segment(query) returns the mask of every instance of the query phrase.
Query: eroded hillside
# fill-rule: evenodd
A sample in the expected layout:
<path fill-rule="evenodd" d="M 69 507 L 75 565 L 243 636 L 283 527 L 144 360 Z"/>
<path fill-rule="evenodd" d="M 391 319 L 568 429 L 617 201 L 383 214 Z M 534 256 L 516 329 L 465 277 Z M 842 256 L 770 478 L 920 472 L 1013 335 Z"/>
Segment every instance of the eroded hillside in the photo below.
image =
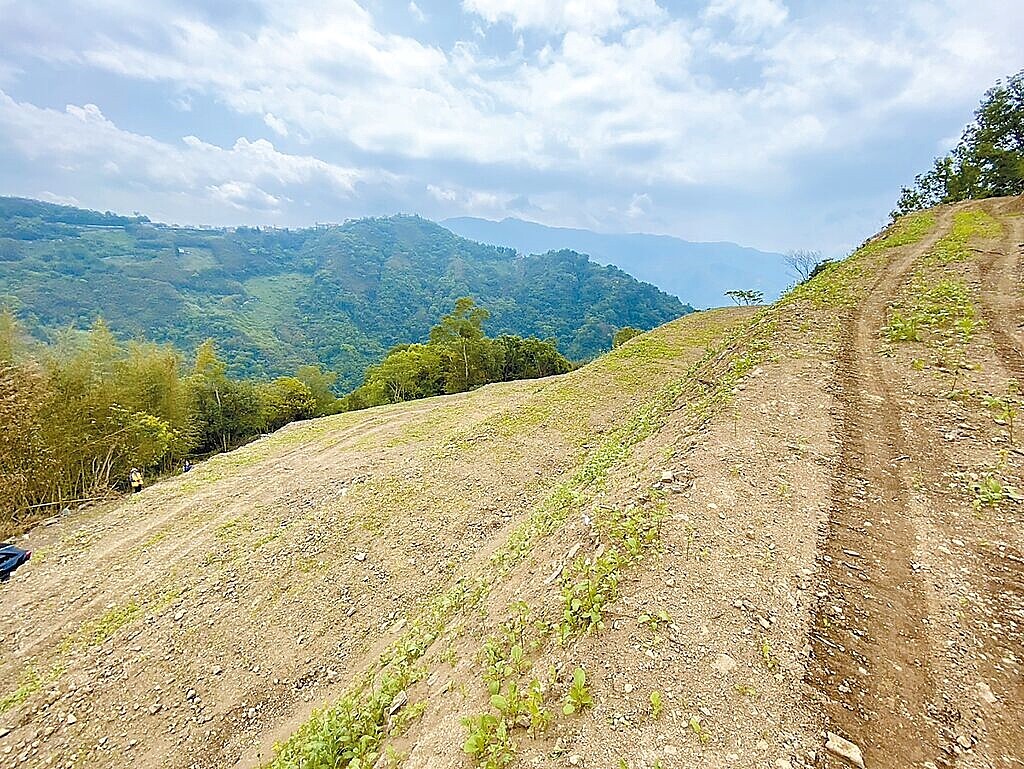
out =
<path fill-rule="evenodd" d="M 295 425 L 116 505 L 73 513 L 28 535 L 36 556 L 4 590 L 0 756 L 25 766 L 304 767 L 360 765 L 674 767 L 840 766 L 856 758 L 822 736 L 833 731 L 857 744 L 866 766 L 1014 766 L 1024 756 L 1024 615 L 1021 429 L 1014 424 L 1024 370 L 1023 202 L 1018 197 L 944 208 L 908 217 L 770 309 L 703 312 L 663 326 L 574 373 Z"/>

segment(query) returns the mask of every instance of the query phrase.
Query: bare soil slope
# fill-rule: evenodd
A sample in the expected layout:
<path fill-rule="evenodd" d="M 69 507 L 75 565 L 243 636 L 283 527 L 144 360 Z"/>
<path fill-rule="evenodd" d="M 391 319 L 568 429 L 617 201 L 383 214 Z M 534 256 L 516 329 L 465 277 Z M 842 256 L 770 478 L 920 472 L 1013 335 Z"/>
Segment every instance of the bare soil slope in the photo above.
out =
<path fill-rule="evenodd" d="M 79 511 L 27 535 L 37 557 L 4 587 L 0 636 L 0 764 L 16 766 L 258 767 L 409 766 L 779 767 L 865 765 L 869 767 L 1008 767 L 1024 765 L 1024 504 L 1024 427 L 1014 424 L 1024 382 L 1024 202 L 1017 197 L 943 208 L 906 218 L 771 308 L 700 313 L 661 327 L 567 377 L 510 384 L 296 425 L 115 505 Z"/>

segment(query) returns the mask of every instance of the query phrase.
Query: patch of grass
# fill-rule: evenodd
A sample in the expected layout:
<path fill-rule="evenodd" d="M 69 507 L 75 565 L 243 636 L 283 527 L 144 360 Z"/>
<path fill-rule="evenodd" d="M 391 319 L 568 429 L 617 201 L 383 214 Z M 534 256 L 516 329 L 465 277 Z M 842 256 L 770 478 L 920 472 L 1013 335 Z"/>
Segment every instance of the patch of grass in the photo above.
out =
<path fill-rule="evenodd" d="M 978 317 L 967 287 L 958 281 L 948 279 L 929 285 L 918 281 L 912 288 L 909 300 L 893 307 L 890 311 L 888 321 L 883 328 L 883 333 L 889 342 L 918 342 L 927 341 L 968 343 L 982 322 Z"/>
<path fill-rule="evenodd" d="M 1001 235 L 1001 227 L 998 221 L 983 210 L 965 210 L 954 213 L 953 225 L 949 233 L 942 237 L 929 252 L 927 259 L 943 264 L 965 261 L 969 256 L 969 242 L 975 238 L 993 238 Z"/>
<path fill-rule="evenodd" d="M 515 758 L 516 747 L 512 740 L 508 726 L 504 718 L 488 713 L 466 718 L 462 721 L 470 732 L 463 746 L 464 752 L 472 757 L 481 769 L 502 769 L 510 764 Z"/>
<path fill-rule="evenodd" d="M 782 298 L 782 305 L 806 302 L 817 308 L 849 307 L 859 301 L 866 290 L 861 279 L 874 267 L 874 260 L 882 256 L 890 249 L 919 242 L 932 230 L 936 222 L 935 213 L 923 210 L 901 218 L 876 238 L 865 243 L 846 259 L 829 265 L 816 277 L 795 287 Z"/>
<path fill-rule="evenodd" d="M 12 691 L 0 698 L 0 714 L 4 713 L 12 708 L 24 703 L 30 696 L 42 687 L 42 680 L 38 673 L 32 669 L 23 674 L 18 686 Z"/>
<path fill-rule="evenodd" d="M 345 696 L 331 707 L 317 712 L 285 743 L 275 747 L 276 755 L 271 764 L 276 769 L 334 769 L 338 767 L 357 769 L 372 767 L 382 754 L 382 743 L 389 734 L 389 709 L 396 696 L 422 677 L 422 671 L 413 667 L 411 658 L 381 676 L 367 675 L 355 690 Z"/>
<path fill-rule="evenodd" d="M 100 617 L 83 623 L 79 631 L 68 639 L 64 644 L 83 644 L 89 647 L 102 645 L 120 629 L 136 618 L 143 608 L 140 604 L 133 600 L 122 606 L 114 606 L 106 610 Z"/>
<path fill-rule="evenodd" d="M 614 547 L 595 557 L 578 559 L 566 576 L 562 586 L 563 616 L 560 628 L 560 637 L 563 643 L 583 633 L 603 629 L 606 606 L 618 596 L 619 570 L 625 560 L 619 550 Z"/>
<path fill-rule="evenodd" d="M 996 424 L 1007 427 L 1009 440 L 1011 445 L 1015 444 L 1015 426 L 1018 409 L 1016 403 L 1009 397 L 1003 397 L 985 396 L 985 404 Z M 1014 391 L 1011 386 L 1010 393 Z"/>
<path fill-rule="evenodd" d="M 1004 502 L 1023 502 L 1024 498 L 1016 488 L 1008 484 L 1003 483 L 1001 479 L 991 472 L 987 472 L 971 478 L 967 484 L 973 496 L 973 504 L 976 510 L 980 510 L 984 508 L 999 508 Z"/>
<path fill-rule="evenodd" d="M 879 236 L 869 241 L 862 246 L 859 252 L 866 255 L 890 248 L 913 244 L 922 240 L 934 227 L 936 223 L 936 214 L 932 211 L 919 211 L 900 218 L 889 227 Z"/>
<path fill-rule="evenodd" d="M 170 535 L 170 531 L 165 529 L 151 536 L 144 541 L 141 546 L 141 549 L 145 550 L 151 548 L 165 539 Z"/>

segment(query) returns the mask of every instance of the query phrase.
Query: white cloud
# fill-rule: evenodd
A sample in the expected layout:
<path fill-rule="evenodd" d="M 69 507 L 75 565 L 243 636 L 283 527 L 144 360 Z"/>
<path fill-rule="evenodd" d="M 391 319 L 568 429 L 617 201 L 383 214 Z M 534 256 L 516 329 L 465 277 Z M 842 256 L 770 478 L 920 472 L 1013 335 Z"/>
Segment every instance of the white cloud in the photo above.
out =
<path fill-rule="evenodd" d="M 653 207 L 651 197 L 646 193 L 634 194 L 632 196 L 630 204 L 626 212 L 627 218 L 635 219 L 643 217 L 650 213 Z"/>
<path fill-rule="evenodd" d="M 711 0 L 703 13 L 704 18 L 711 19 L 724 18 L 730 20 L 741 35 L 756 35 L 764 31 L 779 27 L 787 18 L 788 10 L 781 0 Z"/>
<path fill-rule="evenodd" d="M 179 146 L 117 128 L 94 104 L 68 105 L 63 112 L 18 102 L 0 90 L 0 143 L 32 162 L 50 162 L 66 171 L 97 175 L 141 188 L 205 196 L 239 207 L 274 209 L 283 199 L 280 192 L 270 193 L 267 188 L 283 191 L 291 187 L 316 184 L 343 198 L 352 195 L 358 181 L 387 181 L 387 174 L 364 172 L 331 164 L 310 156 L 291 155 L 278 151 L 270 141 L 239 138 L 230 148 L 223 148 L 186 135 Z"/>
<path fill-rule="evenodd" d="M 963 0 L 947 0 L 944 13 L 921 0 L 891 13 L 887 25 L 853 12 L 822 25 L 812 17 L 791 19 L 780 0 L 713 0 L 696 19 L 672 19 L 652 0 L 464 0 L 463 7 L 486 21 L 557 33 L 539 50 L 520 46 L 499 55 L 481 42 L 458 42 L 448 51 L 378 29 L 371 15 L 353 1 L 320 5 L 266 4 L 264 24 L 242 32 L 177 11 L 160 25 L 167 42 L 161 51 L 138 45 L 138 35 L 108 33 L 102 44 L 85 46 L 78 55 L 88 63 L 128 77 L 169 81 L 185 91 L 208 93 L 237 112 L 257 116 L 281 137 L 295 135 L 352 146 L 365 153 L 515 167 L 628 180 L 632 184 L 663 180 L 685 185 L 708 183 L 755 186 L 782 173 L 798 154 L 854 146 L 882 129 L 894 114 L 958 96 L 973 100 L 1015 55 L 1013 28 L 1024 12 L 992 28 Z M 730 42 L 700 19 L 729 19 L 738 31 L 760 35 L 758 45 Z M 707 71 L 718 63 L 743 62 L 752 75 L 747 83 L 719 82 Z"/>
<path fill-rule="evenodd" d="M 508 22 L 517 29 L 538 28 L 554 33 L 575 30 L 598 34 L 621 28 L 632 22 L 655 20 L 664 17 L 664 12 L 654 0 L 463 0 L 463 9 L 478 15 L 490 23 Z"/>
<path fill-rule="evenodd" d="M 427 17 L 414 0 L 410 0 L 408 8 L 410 13 L 419 23 L 423 23 L 427 21 Z"/>
<path fill-rule="evenodd" d="M 275 114 L 267 112 L 263 118 L 265 124 L 278 135 L 282 137 L 287 137 L 289 133 L 287 123 L 274 115 Z"/>
<path fill-rule="evenodd" d="M 245 211 L 254 210 L 265 210 L 272 211 L 277 210 L 282 201 L 249 182 L 230 181 L 215 185 L 209 185 L 208 190 L 214 198 L 222 201 L 239 210 Z"/>
<path fill-rule="evenodd" d="M 20 73 L 48 66 L 55 72 L 98 69 L 129 81 L 140 91 L 157 82 L 160 102 L 173 98 L 202 118 L 213 106 L 241 116 L 239 135 L 256 121 L 273 131 L 274 143 L 240 139 L 231 146 L 139 136 L 111 125 L 98 108 L 81 105 L 59 112 L 0 97 L 0 160 L 30 155 L 37 163 L 213 199 L 273 206 L 257 189 L 287 208 L 301 186 L 349 197 L 358 183 L 387 183 L 387 178 L 350 167 L 369 164 L 415 176 L 392 206 L 501 212 L 525 194 L 553 216 L 572 210 L 577 222 L 614 215 L 631 227 L 654 221 L 677 196 L 704 189 L 742 194 L 800 186 L 823 161 L 879 150 L 904 128 L 942 111 L 967 114 L 994 79 L 1024 66 L 1018 31 L 1024 27 L 1024 4 L 993 0 L 909 0 L 901 4 L 793 3 L 790 12 L 782 0 L 703 0 L 684 16 L 649 0 L 462 0 L 467 38 L 444 46 L 389 32 L 355 0 L 256 0 L 238 5 L 239 20 L 222 8 L 175 0 L 132 5 L 126 0 L 64 0 L 75 25 L 55 25 L 48 1 L 3 4 L 0 67 L 24 89 Z M 432 10 L 434 26 L 461 27 L 453 18 Z M 285 153 L 299 141 L 321 157 Z M 172 114 L 169 124 L 189 126 L 189 114 Z M 651 201 L 629 199 L 634 190 L 650 190 Z"/>

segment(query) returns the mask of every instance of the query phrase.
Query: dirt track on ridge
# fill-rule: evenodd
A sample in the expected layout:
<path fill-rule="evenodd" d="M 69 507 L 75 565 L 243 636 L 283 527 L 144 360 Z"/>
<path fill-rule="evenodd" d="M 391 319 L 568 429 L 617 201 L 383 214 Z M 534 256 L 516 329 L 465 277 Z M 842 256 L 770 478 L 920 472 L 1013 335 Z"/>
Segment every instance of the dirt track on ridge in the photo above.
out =
<path fill-rule="evenodd" d="M 888 307 L 904 295 L 933 244 L 952 227 L 952 209 L 939 210 L 935 231 L 919 243 L 892 258 L 848 323 L 838 376 L 840 464 L 834 479 L 828 531 L 820 556 L 826 576 L 811 637 L 816 654 L 810 679 L 825 697 L 826 711 L 834 729 L 861 746 L 868 767 L 1024 766 L 1024 689 L 1021 684 L 1024 565 L 1020 559 L 1019 506 L 1006 502 L 998 512 L 971 511 L 965 500 L 963 475 L 995 462 L 990 446 L 1006 445 L 1008 439 L 983 418 L 977 403 L 984 394 L 999 394 L 1021 371 L 1021 218 L 1005 214 L 1021 208 L 1021 199 L 985 204 L 1003 225 L 1003 239 L 972 244 L 973 259 L 947 273 L 971 287 L 985 326 L 966 350 L 972 366 L 950 378 L 914 372 L 914 352 L 886 348 L 882 333 Z M 1022 463 L 1019 452 L 1010 447 L 1002 461 L 1005 476 L 1019 487 Z"/>

